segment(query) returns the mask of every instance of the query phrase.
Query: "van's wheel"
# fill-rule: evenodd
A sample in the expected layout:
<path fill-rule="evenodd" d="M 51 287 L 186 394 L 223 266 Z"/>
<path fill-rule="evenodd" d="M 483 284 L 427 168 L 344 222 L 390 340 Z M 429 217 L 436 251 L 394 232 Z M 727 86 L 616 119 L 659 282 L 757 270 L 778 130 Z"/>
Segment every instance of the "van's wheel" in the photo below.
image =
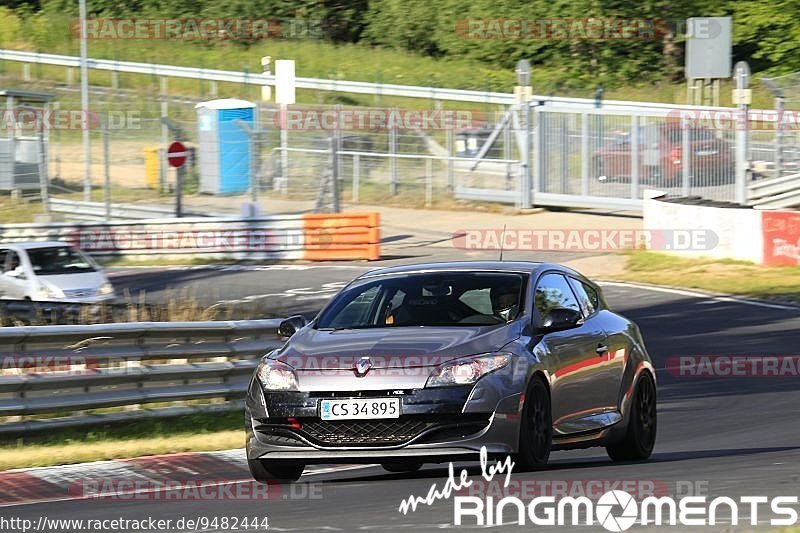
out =
<path fill-rule="evenodd" d="M 522 412 L 518 452 L 515 456 L 515 461 L 522 470 L 535 470 L 543 468 L 548 462 L 551 449 L 553 432 L 550 394 L 543 380 L 538 376 L 533 378 L 531 383 L 526 393 L 526 397 Z"/>
<path fill-rule="evenodd" d="M 257 481 L 264 483 L 279 481 L 289 482 L 298 480 L 304 471 L 305 465 L 302 464 L 261 459 L 248 460 L 248 464 L 252 477 Z"/>
<path fill-rule="evenodd" d="M 651 455 L 655 443 L 657 428 L 657 414 L 656 405 L 657 395 L 654 381 L 649 373 L 645 372 L 640 376 L 635 388 L 631 406 L 630 418 L 625 436 L 620 442 L 610 445 L 606 449 L 610 458 L 615 461 L 629 461 L 646 459 Z"/>

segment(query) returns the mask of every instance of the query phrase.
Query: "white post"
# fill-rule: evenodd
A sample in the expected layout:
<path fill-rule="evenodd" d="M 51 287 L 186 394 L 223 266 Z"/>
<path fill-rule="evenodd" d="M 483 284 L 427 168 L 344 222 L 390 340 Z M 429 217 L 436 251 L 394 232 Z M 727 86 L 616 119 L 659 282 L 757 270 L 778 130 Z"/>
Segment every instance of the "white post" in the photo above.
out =
<path fill-rule="evenodd" d="M 589 114 L 584 112 L 581 116 L 581 193 L 584 197 L 589 195 L 589 175 L 593 170 L 590 163 L 589 129 Z"/>
<path fill-rule="evenodd" d="M 430 207 L 432 203 L 432 192 L 433 187 L 432 166 L 432 160 L 430 157 L 426 157 L 426 197 L 425 206 Z"/>
<path fill-rule="evenodd" d="M 748 201 L 747 196 L 747 172 L 749 165 L 749 106 L 751 99 L 749 86 L 750 68 L 746 61 L 741 61 L 736 64 L 735 70 L 736 84 L 736 103 L 738 107 L 737 118 L 733 125 L 736 129 L 735 162 L 735 195 L 736 202 L 741 205 L 746 205 Z M 777 121 L 782 122 L 782 116 L 778 114 Z"/>
<path fill-rule="evenodd" d="M 168 164 L 167 149 L 169 142 L 169 129 L 166 120 L 168 117 L 168 103 L 167 99 L 168 85 L 167 78 L 162 77 L 160 81 L 161 105 L 160 103 L 161 125 L 161 143 L 159 172 L 160 192 L 163 193 L 168 190 Z"/>
<path fill-rule="evenodd" d="M 353 159 L 353 164 L 352 199 L 351 198 L 352 203 L 357 204 L 359 201 L 360 175 L 360 154 L 354 154 Z"/>
<path fill-rule="evenodd" d="M 288 105 L 282 103 L 280 106 L 281 119 L 280 144 L 281 178 L 281 191 L 284 196 L 288 194 L 289 165 L 288 146 L 289 142 L 288 137 L 287 113 Z"/>

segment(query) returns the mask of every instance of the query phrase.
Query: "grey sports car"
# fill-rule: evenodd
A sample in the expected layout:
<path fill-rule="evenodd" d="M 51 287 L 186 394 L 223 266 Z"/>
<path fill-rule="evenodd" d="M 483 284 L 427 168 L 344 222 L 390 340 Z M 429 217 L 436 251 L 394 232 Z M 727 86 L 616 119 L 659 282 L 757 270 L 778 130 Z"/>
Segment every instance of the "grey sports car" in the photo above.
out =
<path fill-rule="evenodd" d="M 285 319 L 278 331 L 289 341 L 260 360 L 246 396 L 247 456 L 252 475 L 257 481 L 298 479 L 308 463 L 364 462 L 381 464 L 389 471 L 414 471 L 424 463 L 476 459 L 483 446 L 491 457 L 513 455 L 518 468 L 535 469 L 546 465 L 551 451 L 604 445 L 613 460 L 643 460 L 651 455 L 656 435 L 656 376 L 637 325 L 608 309 L 599 286 L 578 273 L 561 265 L 529 262 L 455 262 L 401 266 L 370 271 L 350 282 L 309 324 L 301 315 Z"/>

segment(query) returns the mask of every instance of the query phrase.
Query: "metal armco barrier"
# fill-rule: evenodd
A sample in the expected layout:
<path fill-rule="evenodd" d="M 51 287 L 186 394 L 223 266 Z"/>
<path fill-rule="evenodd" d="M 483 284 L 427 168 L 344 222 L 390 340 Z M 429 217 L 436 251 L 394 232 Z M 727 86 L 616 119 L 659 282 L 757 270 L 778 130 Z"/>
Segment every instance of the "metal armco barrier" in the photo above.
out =
<path fill-rule="evenodd" d="M 352 214 L 327 214 L 281 215 L 256 218 L 203 218 L 161 219 L 137 221 L 42 224 L 15 224 L 0 226 L 0 241 L 7 242 L 60 240 L 69 242 L 90 254 L 102 257 L 184 257 L 188 255 L 219 259 L 227 258 L 240 260 L 261 259 L 305 260 L 377 260 L 380 256 L 379 213 L 356 213 Z"/>
<path fill-rule="evenodd" d="M 342 80 L 296 77 L 297 89 L 415 98 L 507 105 L 515 103 L 516 99 L 513 93 L 506 93 L 405 85 L 376 83 Z M 257 73 L 230 71 L 181 66 L 88 58 L 88 69 L 146 75 L 259 85 L 275 85 L 275 76 Z M 71 67 L 79 67 L 81 58 L 73 56 L 0 49 L 0 60 Z M 587 109 L 595 108 L 596 102 L 591 98 L 576 98 L 532 95 L 532 99 L 550 105 L 571 105 Z M 671 104 L 629 101 L 606 100 L 603 105 L 607 108 L 629 109 L 634 108 L 673 108 Z M 696 106 L 681 106 L 687 108 Z"/>
<path fill-rule="evenodd" d="M 71 326 L 36 326 L 0 328 L 0 416 L 6 420 L 0 424 L 0 434 L 20 434 L 38 429 L 49 429 L 136 418 L 171 416 L 201 410 L 230 410 L 239 408 L 248 382 L 260 356 L 282 343 L 276 332 L 280 319 L 250 321 L 110 324 Z M 153 409 L 139 409 L 140 405 L 191 401 L 206 400 L 204 405 L 157 406 Z M 125 410 L 94 414 L 83 411 L 124 406 Z M 36 415 L 52 415 L 45 418 Z"/>
<path fill-rule="evenodd" d="M 50 198 L 49 202 L 51 211 L 62 213 L 69 219 L 74 220 L 97 221 L 106 219 L 106 205 L 101 202 L 90 202 Z M 111 219 L 116 220 L 133 220 L 172 217 L 175 208 L 146 205 L 112 203 L 111 208 Z M 216 216 L 211 214 L 191 213 L 185 213 L 186 216 L 197 217 Z"/>
<path fill-rule="evenodd" d="M 795 208 L 800 206 L 800 173 L 754 181 L 748 184 L 750 204 L 762 208 L 770 209 L 779 208 Z"/>

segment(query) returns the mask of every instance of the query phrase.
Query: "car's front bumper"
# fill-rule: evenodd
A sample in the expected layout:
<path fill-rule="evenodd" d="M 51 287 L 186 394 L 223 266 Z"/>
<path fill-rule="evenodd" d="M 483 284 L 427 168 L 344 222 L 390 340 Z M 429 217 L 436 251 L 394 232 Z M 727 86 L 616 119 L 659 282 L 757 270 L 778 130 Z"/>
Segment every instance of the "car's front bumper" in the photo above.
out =
<path fill-rule="evenodd" d="M 94 304 L 110 303 L 116 299 L 115 293 L 112 293 L 104 295 L 95 295 L 83 297 L 72 297 L 66 296 L 62 298 L 35 299 L 34 301 L 38 303 L 45 304 L 85 304 L 89 305 Z"/>
<path fill-rule="evenodd" d="M 498 375 L 478 382 L 475 386 L 398 390 L 346 392 L 272 392 L 264 394 L 256 382 L 252 380 L 246 404 L 247 458 L 279 459 L 308 463 L 347 461 L 352 462 L 380 462 L 387 459 L 429 462 L 443 462 L 455 459 L 470 459 L 476 457 L 484 447 L 491 456 L 516 452 L 518 439 L 520 394 L 508 391 L 502 386 L 504 379 Z M 318 405 L 321 398 L 378 397 L 398 397 L 401 402 L 401 417 L 396 419 L 323 421 L 319 418 Z"/>

